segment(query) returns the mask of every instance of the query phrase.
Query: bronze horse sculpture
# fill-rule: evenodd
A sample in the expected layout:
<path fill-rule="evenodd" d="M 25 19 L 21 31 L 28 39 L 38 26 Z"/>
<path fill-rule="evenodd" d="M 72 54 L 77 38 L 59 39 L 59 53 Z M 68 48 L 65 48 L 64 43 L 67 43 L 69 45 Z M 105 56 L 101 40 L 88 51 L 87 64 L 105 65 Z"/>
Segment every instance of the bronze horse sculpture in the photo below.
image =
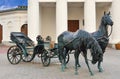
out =
<path fill-rule="evenodd" d="M 87 57 L 87 49 L 90 49 L 92 57 L 92 64 L 95 64 L 97 62 L 102 62 L 103 58 L 103 53 L 101 48 L 98 43 L 95 39 L 91 34 L 87 32 L 82 30 L 79 30 L 75 32 L 70 32 L 66 31 L 59 35 L 58 38 L 58 51 L 60 55 L 60 59 L 62 60 L 62 67 L 61 65 L 63 72 L 66 65 L 66 61 L 65 60 L 66 54 L 67 54 L 69 50 L 75 50 L 74 57 L 75 55 L 75 74 L 78 74 L 77 69 L 78 71 L 77 66 L 79 62 L 78 59 L 79 55 L 81 52 L 82 50 L 85 60 L 85 61 L 89 70 L 90 74 L 93 75 L 93 73 L 90 68 L 89 65 Z M 101 68 L 101 64 L 99 64 L 99 69 Z"/>
<path fill-rule="evenodd" d="M 109 42 L 109 37 L 111 34 L 112 33 L 112 25 L 113 25 L 113 22 L 110 16 L 110 12 L 109 13 L 104 12 L 104 16 L 102 17 L 101 21 L 99 28 L 96 32 L 91 33 L 93 37 L 97 40 L 104 54 L 105 50 Z M 111 26 L 111 33 L 108 35 L 108 26 Z M 102 68 L 99 70 L 99 72 L 102 72 L 103 70 Z M 102 63 L 98 62 L 98 67 L 99 67 L 100 64 Z M 79 62 L 78 62 L 78 66 L 80 66 Z M 99 69 L 99 68 L 98 68 Z"/>
<path fill-rule="evenodd" d="M 99 44 L 102 49 L 103 53 L 104 53 L 109 41 L 109 36 L 110 36 L 112 32 L 112 28 L 111 31 L 110 35 L 108 35 L 108 30 L 107 32 L 108 28 L 107 30 L 109 24 L 111 27 L 113 25 L 113 21 L 112 21 L 110 16 L 110 12 L 106 14 L 104 11 L 104 16 L 102 17 L 100 26 L 99 27 L 98 31 L 91 33 L 93 37 L 97 40 Z M 101 62 L 98 62 L 98 66 L 99 72 L 102 72 L 103 70 L 101 67 Z M 68 53 L 69 50 L 64 49 L 67 51 L 64 52 L 65 54 Z M 77 60 L 78 62 L 77 64 L 80 68 L 79 60 Z M 62 42 L 57 42 L 60 43 Z M 92 50 L 91 51 L 92 53 Z"/>
<path fill-rule="evenodd" d="M 109 41 L 109 36 L 112 34 L 110 33 L 110 35 L 108 35 L 108 25 L 110 25 L 112 28 L 113 22 L 110 16 L 110 12 L 108 13 L 107 14 L 104 12 L 104 16 L 102 17 L 102 19 L 101 19 L 101 24 L 100 24 L 98 31 L 92 33 L 92 36 L 95 37 L 96 40 L 98 41 L 98 43 L 99 43 L 102 49 L 103 53 L 104 53 Z M 111 29 L 112 30 L 112 29 Z M 112 31 L 111 32 L 112 32 Z"/>

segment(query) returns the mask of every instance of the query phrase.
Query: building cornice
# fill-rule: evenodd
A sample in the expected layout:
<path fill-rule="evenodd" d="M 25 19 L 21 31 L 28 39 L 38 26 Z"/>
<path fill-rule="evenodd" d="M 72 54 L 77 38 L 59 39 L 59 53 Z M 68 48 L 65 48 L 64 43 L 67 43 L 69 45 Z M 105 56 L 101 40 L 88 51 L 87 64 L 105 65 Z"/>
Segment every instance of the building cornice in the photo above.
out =
<path fill-rule="evenodd" d="M 5 10 L 1 10 L 0 13 L 10 12 L 15 11 L 27 11 L 27 6 L 17 6 L 19 7 L 15 8 Z"/>

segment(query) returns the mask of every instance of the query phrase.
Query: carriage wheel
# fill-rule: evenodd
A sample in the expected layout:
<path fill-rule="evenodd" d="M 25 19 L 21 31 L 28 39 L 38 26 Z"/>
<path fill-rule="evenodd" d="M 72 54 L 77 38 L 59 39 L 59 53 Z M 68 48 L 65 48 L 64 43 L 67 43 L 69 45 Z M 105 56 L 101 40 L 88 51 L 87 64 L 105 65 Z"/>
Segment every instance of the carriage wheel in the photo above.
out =
<path fill-rule="evenodd" d="M 48 51 L 46 50 L 45 49 L 41 55 L 41 60 L 44 66 L 49 66 L 50 62 L 50 57 L 48 55 Z"/>
<path fill-rule="evenodd" d="M 7 53 L 7 57 L 10 63 L 13 64 L 18 64 L 21 60 L 21 49 L 19 47 L 15 46 L 11 46 L 8 50 Z"/>
<path fill-rule="evenodd" d="M 27 52 L 27 53 L 26 57 L 23 53 L 22 56 L 22 60 L 25 62 L 30 62 L 34 59 L 35 55 L 35 53 L 31 52 Z"/>
<path fill-rule="evenodd" d="M 69 59 L 70 57 L 68 53 L 66 56 L 65 62 L 66 60 L 66 65 L 69 61 Z M 62 63 L 62 60 L 59 54 L 59 58 L 58 56 L 60 63 Z"/>

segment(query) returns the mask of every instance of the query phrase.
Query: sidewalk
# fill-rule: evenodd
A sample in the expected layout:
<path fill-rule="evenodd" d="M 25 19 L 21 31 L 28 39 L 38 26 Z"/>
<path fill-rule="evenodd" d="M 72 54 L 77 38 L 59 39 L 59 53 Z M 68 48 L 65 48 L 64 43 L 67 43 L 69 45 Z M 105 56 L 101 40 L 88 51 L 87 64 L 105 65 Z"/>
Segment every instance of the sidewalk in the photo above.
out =
<path fill-rule="evenodd" d="M 9 63 L 6 55 L 6 50 L 7 52 L 8 47 L 1 47 L 0 45 L 0 52 L 3 52 L 1 53 L 0 54 L 0 79 L 119 79 L 120 77 L 120 50 L 118 50 L 107 48 L 107 49 L 104 55 L 104 60 L 102 64 L 102 66 L 104 69 L 105 70 L 101 73 L 98 72 L 97 65 L 94 65 L 90 64 L 90 66 L 94 74 L 94 76 L 90 76 L 88 69 L 84 61 L 84 59 L 81 55 L 79 59 L 80 59 L 81 68 L 79 68 L 78 73 L 79 73 L 78 75 L 74 75 L 74 57 L 72 53 L 70 56 L 70 60 L 68 64 L 67 65 L 67 70 L 66 68 L 65 72 L 61 72 L 61 66 L 57 58 L 51 60 L 50 66 L 46 67 L 43 66 L 41 62 L 41 59 L 36 56 L 36 57 L 32 62 L 26 63 L 21 61 L 19 64 L 15 65 L 13 65 Z M 90 61 L 89 63 L 91 63 Z"/>
<path fill-rule="evenodd" d="M 7 53 L 7 51 L 9 48 L 9 46 L 1 45 L 0 46 L 0 54 L 3 53 Z"/>

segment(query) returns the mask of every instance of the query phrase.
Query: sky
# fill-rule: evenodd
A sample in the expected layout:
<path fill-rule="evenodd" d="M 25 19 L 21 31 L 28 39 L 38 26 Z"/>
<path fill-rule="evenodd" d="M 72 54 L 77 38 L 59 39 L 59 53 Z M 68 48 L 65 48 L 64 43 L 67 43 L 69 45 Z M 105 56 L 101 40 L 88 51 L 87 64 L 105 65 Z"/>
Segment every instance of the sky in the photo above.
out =
<path fill-rule="evenodd" d="M 28 2 L 27 1 L 29 0 L 0 0 L 0 10 L 4 10 L 8 9 L 15 8 L 18 6 L 27 6 Z"/>

